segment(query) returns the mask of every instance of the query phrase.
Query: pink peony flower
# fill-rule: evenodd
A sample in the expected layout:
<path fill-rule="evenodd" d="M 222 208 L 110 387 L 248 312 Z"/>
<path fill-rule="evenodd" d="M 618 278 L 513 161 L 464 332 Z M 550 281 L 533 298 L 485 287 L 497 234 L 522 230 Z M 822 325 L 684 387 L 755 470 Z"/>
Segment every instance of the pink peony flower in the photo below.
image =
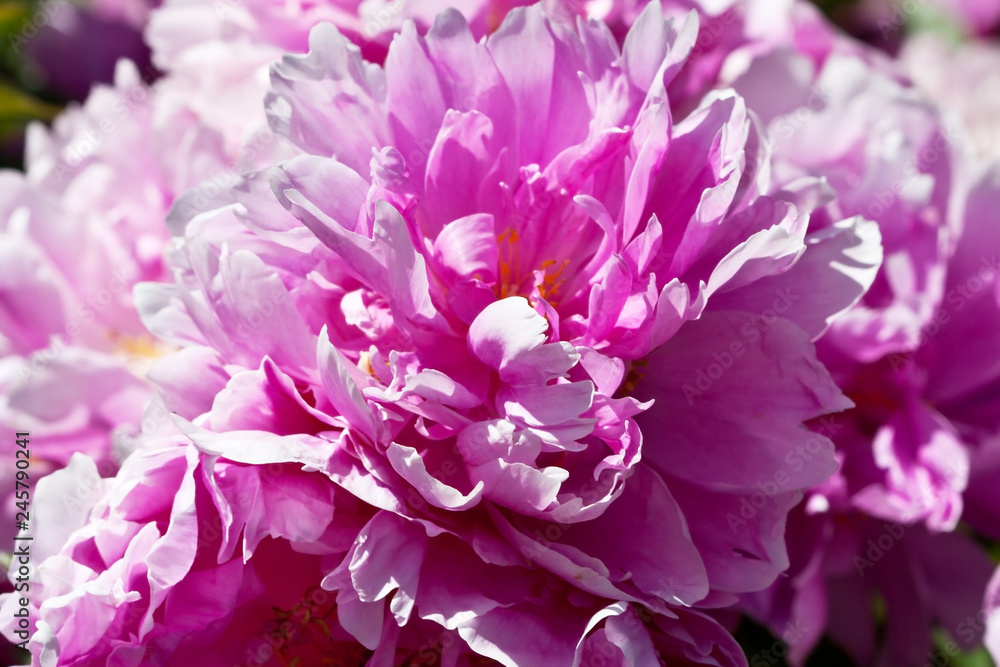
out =
<path fill-rule="evenodd" d="M 359 50 L 329 25 L 313 30 L 309 55 L 286 57 L 275 70 L 268 107 L 275 129 L 306 153 L 265 174 L 252 175 L 215 209 L 192 195 L 177 201 L 170 223 L 184 234 L 172 257 L 176 284 L 141 286 L 137 298 L 149 329 L 183 351 L 155 365 L 149 376 L 161 391 L 162 408 L 192 422 L 185 432 L 203 453 L 248 466 L 265 464 L 281 437 L 311 436 L 331 452 L 306 464 L 369 507 L 372 515 L 344 562 L 321 580 L 352 620 L 344 628 L 371 649 L 386 630 L 431 622 L 458 633 L 473 651 L 506 664 L 573 664 L 582 651 L 617 646 L 629 657 L 651 649 L 696 664 L 742 664 L 740 653 L 722 627 L 691 605 L 712 608 L 769 585 L 788 564 L 782 537 L 785 515 L 804 490 L 834 470 L 830 442 L 802 428 L 802 421 L 849 406 L 814 357 L 810 340 L 861 297 L 882 259 L 874 226 L 849 218 L 805 239 L 806 211 L 763 194 L 767 172 L 745 156 L 761 142 L 739 96 L 713 92 L 685 119 L 673 123 L 666 90 L 697 35 L 695 18 L 676 29 L 655 6 L 643 14 L 621 52 L 599 22 L 564 28 L 535 8 L 514 11 L 495 34 L 479 44 L 458 12 L 444 12 L 425 38 L 408 26 L 392 44 L 384 68 L 362 61 Z M 752 517 L 739 514 L 765 481 L 776 488 Z M 230 433 L 262 432 L 260 448 Z"/>
<path fill-rule="evenodd" d="M 325 647 L 351 664 L 371 655 L 337 627 L 333 595 L 308 583 L 320 577 L 321 564 L 342 554 L 360 528 L 350 497 L 338 499 L 334 512 L 334 488 L 323 477 L 277 461 L 258 466 L 228 465 L 183 444 L 160 440 L 128 459 L 115 480 L 101 480 L 91 459 L 76 454 L 71 465 L 39 482 L 35 511 L 47 542 L 33 542 L 33 558 L 43 559 L 31 585 L 40 603 L 31 609 L 35 622 L 31 642 L 34 664 L 86 665 L 121 664 L 271 665 L 282 659 L 317 660 L 310 646 Z M 15 606 L 15 596 L 5 596 L 5 606 Z M 231 557 L 237 547 L 246 558 Z"/>
<path fill-rule="evenodd" d="M 386 67 L 386 118 L 384 126 L 378 114 L 379 72 L 369 68 L 367 83 L 376 96 L 358 103 L 374 113 L 374 146 L 339 146 L 336 162 L 323 158 L 300 158 L 283 166 L 271 179 L 280 198 L 329 248 L 346 260 L 355 278 L 385 301 L 383 306 L 371 296 L 362 298 L 368 313 L 353 311 L 352 299 L 341 306 L 346 322 L 370 331 L 357 353 L 388 335 L 391 342 L 400 335 L 385 327 L 385 307 L 390 306 L 396 327 L 406 338 L 425 337 L 428 328 L 434 337 L 418 344 L 418 354 L 435 360 L 442 336 L 451 337 L 468 327 L 467 344 L 475 359 L 498 372 L 501 382 L 495 403 L 514 428 L 543 427 L 542 414 L 529 421 L 529 416 L 540 408 L 520 407 L 520 403 L 541 399 L 517 385 L 538 381 L 551 390 L 561 385 L 548 386 L 554 376 L 519 369 L 518 355 L 529 353 L 553 359 L 542 367 L 565 372 L 579 362 L 599 391 L 588 403 L 617 390 L 625 375 L 613 365 L 596 378 L 592 369 L 601 370 L 600 356 L 579 350 L 574 354 L 565 342 L 550 348 L 533 343 L 506 344 L 497 351 L 481 336 L 505 340 L 521 329 L 537 337 L 549 331 L 550 346 L 559 339 L 625 360 L 639 359 L 658 349 L 645 370 L 635 366 L 632 381 L 624 385 L 629 393 L 639 372 L 649 375 L 647 394 L 666 406 L 673 391 L 677 401 L 690 404 L 693 393 L 705 393 L 696 387 L 662 386 L 653 378 L 696 376 L 699 362 L 712 359 L 711 353 L 727 349 L 732 335 L 744 321 L 725 313 L 705 315 L 676 347 L 686 358 L 678 359 L 659 346 L 688 318 L 701 311 L 701 302 L 727 284 L 731 296 L 716 298 L 731 308 L 740 303 L 736 287 L 745 285 L 777 265 L 785 270 L 794 260 L 784 251 L 752 275 L 740 274 L 740 269 L 713 268 L 740 239 L 718 236 L 702 244 L 691 232 L 692 219 L 744 210 L 749 228 L 719 223 L 719 229 L 731 228 L 735 234 L 753 234 L 760 224 L 798 224 L 794 211 L 765 199 L 754 200 L 752 184 L 746 184 L 752 207 L 719 191 L 722 206 L 710 210 L 692 199 L 683 205 L 683 191 L 668 193 L 658 184 L 672 182 L 670 154 L 678 157 L 699 144 L 697 136 L 715 134 L 714 117 L 736 122 L 741 109 L 738 98 L 719 96 L 672 131 L 676 141 L 667 149 L 639 145 L 636 138 L 651 136 L 649 124 L 662 122 L 665 109 L 655 103 L 659 88 L 655 78 L 652 93 L 631 92 L 643 55 L 638 40 L 625 47 L 624 62 L 629 63 L 635 48 L 632 67 L 599 88 L 595 82 L 593 108 L 602 122 L 595 127 L 586 117 L 575 120 L 565 96 L 550 99 L 547 116 L 568 119 L 540 145 L 537 122 L 514 127 L 512 118 L 546 118 L 543 109 L 536 109 L 537 98 L 527 95 L 528 85 L 512 78 L 516 68 L 507 42 L 527 41 L 527 35 L 551 33 L 554 78 L 586 64 L 561 65 L 559 38 L 573 42 L 573 34 L 539 21 L 532 13 L 519 12 L 484 47 L 475 47 L 455 15 L 440 18 L 424 43 L 412 33 L 404 33 L 390 52 Z M 314 35 L 314 51 L 304 60 L 288 58 L 275 75 L 275 94 L 269 103 L 278 128 L 286 131 L 306 150 L 324 154 L 329 148 L 314 141 L 336 141 L 335 136 L 320 137 L 319 127 L 338 128 L 338 111 L 326 108 L 327 120 L 316 115 L 325 110 L 316 104 L 344 85 L 358 86 L 357 80 L 344 82 L 341 66 L 327 74 L 317 66 L 323 62 L 336 63 L 333 54 L 345 50 L 344 40 L 319 32 Z M 475 377 L 460 380 L 466 373 L 447 357 L 430 362 L 451 381 L 431 391 L 415 380 L 384 374 L 370 355 L 389 356 L 377 345 L 361 363 L 372 368 L 371 376 L 390 386 L 405 382 L 382 399 L 405 406 L 408 395 L 421 398 L 420 405 L 439 400 L 446 406 L 468 410 L 477 405 Z M 400 84 L 408 75 L 421 77 L 439 92 L 441 101 L 417 113 L 392 105 L 396 95 L 406 96 Z M 446 49 L 468 49 L 468 57 L 483 63 L 483 74 L 449 85 L 435 71 L 453 71 Z M 384 226 L 404 223 L 427 251 L 402 262 L 387 241 L 400 236 Z M 575 439 L 589 430 L 589 423 L 576 423 L 574 414 L 585 416 L 588 404 L 566 404 L 567 413 L 546 415 L 575 429 L 563 433 Z M 720 430 L 683 432 L 683 423 L 674 423 L 675 447 L 684 447 L 683 440 L 705 446 L 707 440 L 725 442 Z M 638 155 L 635 170 L 619 186 L 613 166 L 633 150 Z M 371 182 L 364 200 L 365 183 L 354 180 L 369 150 L 383 146 L 372 162 Z M 671 249 L 674 259 L 657 274 L 648 269 L 656 260 L 656 243 Z M 621 86 L 632 105 L 601 111 L 612 101 L 601 94 Z M 341 350 L 356 346 L 357 335 L 349 329 L 331 338 Z M 388 198 L 407 217 L 396 221 L 384 205 L 372 206 L 376 197 Z M 635 30 L 637 35 L 663 22 L 653 10 Z M 580 231 L 556 240 L 549 231 L 556 222 Z M 472 187 L 461 182 L 470 169 L 456 165 L 481 163 Z M 354 200 L 331 200 L 321 191 L 332 191 L 355 191 Z M 521 172 L 518 176 L 501 146 L 520 153 Z M 543 434 L 542 448 L 559 446 L 561 432 Z M 846 308 L 861 292 L 845 287 L 842 308 Z M 590 81 L 599 82 L 612 75 L 589 66 Z M 621 463 L 605 460 L 597 469 L 629 463 L 628 449 L 621 452 Z M 737 171 L 716 175 L 735 185 L 741 167 L 733 165 Z M 694 181 L 700 186 L 691 190 L 704 202 L 701 189 L 713 187 L 712 181 Z M 471 242 L 476 253 L 473 265 L 455 263 L 468 262 L 469 250 L 459 255 L 458 248 L 468 248 Z M 613 237 L 629 239 L 639 233 L 630 251 Z M 664 78 L 669 78 L 676 53 L 667 56 Z M 463 455 L 465 465 L 478 466 L 474 451 Z M 794 327 L 769 334 L 794 339 Z M 366 267 L 359 250 L 380 259 Z M 464 396 L 461 403 L 449 404 L 446 398 L 456 392 Z M 626 126 L 635 110 L 640 112 L 633 132 Z M 693 460 L 680 476 L 695 479 Z M 650 419 L 670 412 L 666 407 L 647 413 Z M 468 389 L 473 396 L 446 387 L 457 380 L 458 387 Z M 733 390 L 739 378 L 726 379 L 726 388 Z M 623 311 L 614 321 L 602 314 Z M 752 346 L 763 336 L 746 335 Z M 560 172 L 570 158 L 574 169 Z M 467 112 L 454 109 L 454 104 L 471 107 Z M 618 202 L 618 210 L 607 211 L 610 202 Z M 623 230 L 610 235 L 607 224 Z M 469 483 L 487 482 L 474 474 Z M 646 191 L 647 202 L 633 204 Z M 745 298 L 752 301 L 754 290 L 746 289 Z M 514 293 L 526 296 L 528 301 L 510 298 Z M 651 64 L 643 70 L 648 75 L 657 70 Z M 610 404 L 619 411 L 629 403 Z M 506 439 L 502 432 L 485 437 Z M 568 400 L 572 385 L 562 390 Z M 415 414 L 434 419 L 422 409 Z M 424 283 L 423 272 L 435 278 Z M 574 84 L 568 83 L 567 94 L 572 94 Z M 647 54 L 653 62 L 663 56 Z M 658 165 L 650 176 L 645 169 Z M 650 226 L 641 231 L 644 217 Z M 662 465 L 667 471 L 679 464 Z M 394 76 L 395 62 L 402 70 Z M 430 291 L 430 301 L 420 294 Z M 422 60 L 428 64 L 413 70 Z M 727 483 L 739 486 L 735 477 Z M 483 492 L 490 497 L 489 483 Z M 402 458 L 393 467 L 403 467 Z M 544 169 L 532 163 L 548 164 Z"/>
<path fill-rule="evenodd" d="M 863 664 L 913 664 L 928 657 L 927 627 L 955 629 L 965 648 L 979 643 L 982 628 L 964 624 L 980 605 L 991 563 L 955 524 L 997 537 L 999 357 L 994 173 L 959 167 L 937 111 L 885 60 L 839 37 L 804 3 L 681 3 L 516 8 L 488 3 L 438 15 L 418 4 L 411 24 L 392 6 L 167 3 L 148 32 L 167 77 L 149 92 L 130 69 L 32 143 L 27 181 L 12 176 L 0 209 L 9 261 L 0 272 L 0 423 L 36 434 L 46 472 L 68 464 L 37 487 L 40 544 L 31 601 L 36 664 L 312 664 L 334 656 L 348 664 L 747 664 L 711 610 L 736 603 L 789 639 L 789 662 L 801 665 L 824 632 Z M 130 267 L 120 282 L 174 280 L 138 287 L 143 321 L 166 345 L 148 342 L 127 296 L 99 304 L 111 263 Z M 146 397 L 143 356 L 180 347 L 149 371 L 159 394 L 145 412 L 143 437 L 131 439 Z M 112 433 L 122 448 L 140 447 L 113 482 Z M 49 348 L 76 321 L 71 347 L 54 356 Z M 170 258 L 161 219 L 170 206 Z M 80 236 L 52 232 L 63 218 Z M 890 616 L 867 615 L 875 597 Z M 585 11 L 610 23 L 572 21 Z M 989 620 L 986 646 L 998 650 Z"/>
<path fill-rule="evenodd" d="M 880 223 L 886 257 L 878 277 L 859 305 L 835 322 L 818 344 L 820 357 L 857 407 L 843 415 L 835 440 L 843 464 L 834 499 L 824 487 L 813 491 L 800 524 L 789 580 L 780 582 L 771 593 L 748 603 L 777 632 L 793 621 L 817 629 L 791 649 L 796 665 L 805 659 L 824 628 L 862 664 L 913 664 L 925 659 L 931 649 L 927 629 L 938 623 L 951 632 L 966 615 L 976 613 L 990 563 L 975 545 L 961 537 L 932 535 L 954 529 L 962 516 L 990 535 L 997 531 L 989 497 L 996 478 L 976 462 L 990 457 L 987 444 L 1000 429 L 995 359 L 1000 351 L 997 324 L 995 237 L 987 212 L 996 196 L 995 178 L 987 174 L 968 186 L 965 165 L 956 179 L 951 162 L 960 154 L 956 133 L 944 130 L 935 110 L 914 91 L 855 57 L 831 55 L 815 78 L 806 78 L 796 98 L 783 75 L 809 70 L 807 57 L 788 55 L 755 63 L 756 78 L 735 84 L 752 103 L 759 98 L 772 105 L 783 95 L 806 102 L 800 110 L 776 115 L 768 124 L 775 143 L 774 172 L 779 183 L 805 175 L 826 177 L 837 197 L 824 208 L 836 217 L 858 212 Z M 846 628 L 841 623 L 874 594 L 884 598 L 889 613 L 884 642 L 876 642 L 867 617 Z M 863 584 L 857 580 L 859 562 L 871 561 L 877 539 L 903 545 Z M 941 563 L 947 557 L 961 563 L 961 577 L 954 575 L 945 591 L 932 582 L 948 569 Z M 981 637 L 977 631 L 962 639 L 963 650 L 973 648 Z M 973 494 L 970 467 L 981 467 Z M 883 537 L 888 525 L 906 537 Z M 848 524 L 857 537 L 840 536 Z M 910 596 L 913 590 L 930 590 L 926 596 Z M 923 522 L 931 534 L 913 526 Z M 811 225 L 824 219 L 814 213 Z"/>
<path fill-rule="evenodd" d="M 31 433 L 32 481 L 67 463 L 74 452 L 91 454 L 105 474 L 111 474 L 128 447 L 123 436 L 135 435 L 151 390 L 141 379 L 149 362 L 167 349 L 147 335 L 131 300 L 135 282 L 165 279 L 163 253 L 169 234 L 162 222 L 176 192 L 189 188 L 224 163 L 217 139 L 182 115 L 171 119 L 156 118 L 154 95 L 128 62 L 119 65 L 115 87 L 97 87 L 82 108 L 71 108 L 57 118 L 50 130 L 37 126 L 29 127 L 25 174 L 3 173 L 0 230 L 3 234 L 0 322 L 0 421 L 4 455 L 14 457 L 14 432 Z M 2 542 L 9 549 L 14 506 L 6 502 Z M 4 489 L 4 498 L 14 485 L 13 478 Z"/>

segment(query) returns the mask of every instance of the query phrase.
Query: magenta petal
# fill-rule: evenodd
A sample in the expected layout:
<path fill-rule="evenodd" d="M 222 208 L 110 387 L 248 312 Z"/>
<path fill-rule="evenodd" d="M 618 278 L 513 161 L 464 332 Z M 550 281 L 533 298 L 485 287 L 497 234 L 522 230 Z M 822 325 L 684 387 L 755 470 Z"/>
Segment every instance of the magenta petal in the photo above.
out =
<path fill-rule="evenodd" d="M 297 145 L 315 154 L 332 156 L 358 173 L 366 173 L 371 156 L 371 147 L 388 145 L 388 125 L 382 106 L 385 101 L 385 75 L 380 67 L 364 61 L 359 50 L 332 25 L 321 23 L 309 35 L 309 53 L 305 55 L 288 55 L 273 67 L 271 74 L 272 89 L 267 98 L 268 117 L 278 132 L 293 139 Z"/>
<path fill-rule="evenodd" d="M 216 394 L 224 387 L 229 378 L 223 367 L 222 359 L 213 348 L 199 346 L 182 349 L 172 356 L 155 362 L 150 369 L 147 378 L 158 389 L 167 402 L 167 408 L 186 419 L 191 420 L 210 410 Z M 197 382 L 192 382 L 192 375 L 197 376 Z"/>
<path fill-rule="evenodd" d="M 469 644 L 476 652 L 496 660 L 506 667 L 535 663 L 573 665 L 576 644 L 583 635 L 590 614 L 584 610 L 567 606 L 566 613 L 558 614 L 546 613 L 544 607 L 528 604 L 521 604 L 505 609 L 496 609 L 471 619 L 460 632 Z"/>
<path fill-rule="evenodd" d="M 242 534 L 242 554 L 245 559 L 251 556 L 262 539 L 268 536 L 306 544 L 317 541 L 333 518 L 333 487 L 320 475 L 303 474 L 290 465 L 287 469 L 275 467 L 268 468 L 231 466 L 216 473 L 219 491 L 228 505 L 233 521 L 228 533 L 228 552 L 224 550 L 220 557 L 229 558 L 237 542 L 236 538 Z"/>
<path fill-rule="evenodd" d="M 271 172 L 272 186 L 279 197 L 325 244 L 345 261 L 360 280 L 386 297 L 402 317 L 420 328 L 439 329 L 445 326 L 431 301 L 429 281 L 424 256 L 412 245 L 406 223 L 399 212 L 384 200 L 376 204 L 371 238 L 353 231 L 363 200 L 360 188 L 364 186 L 355 173 L 334 161 L 302 156 Z M 348 181 L 350 196 L 345 202 L 340 191 L 332 197 L 322 177 Z"/>
<path fill-rule="evenodd" d="M 661 477 L 649 468 L 640 465 L 629 479 L 624 491 L 599 518 L 576 525 L 566 533 L 565 542 L 598 559 L 608 568 L 612 582 L 631 580 L 644 592 L 655 595 L 670 603 L 690 606 L 705 597 L 709 591 L 708 578 L 698 550 L 692 542 L 685 517 Z"/>
<path fill-rule="evenodd" d="M 216 396 L 209 417 L 212 429 L 218 432 L 236 430 L 255 430 L 266 431 L 279 435 L 290 435 L 300 433 L 314 433 L 329 429 L 330 419 L 307 404 L 296 388 L 292 379 L 280 371 L 270 359 L 265 357 L 259 370 L 237 373 Z"/>
<path fill-rule="evenodd" d="M 713 491 L 686 483 L 677 478 L 665 477 L 690 526 L 693 541 L 702 555 L 712 589 L 723 593 L 740 593 L 763 589 L 790 566 L 785 541 L 785 525 L 787 514 L 801 499 L 801 491 L 782 492 L 776 481 L 766 478 L 755 491 L 741 494 Z"/>
<path fill-rule="evenodd" d="M 376 441 L 376 419 L 363 396 L 356 376 L 359 372 L 343 362 L 340 352 L 330 343 L 325 327 L 319 337 L 317 352 L 320 378 L 328 399 L 336 411 L 346 418 L 351 428 L 372 441 Z"/>
<path fill-rule="evenodd" d="M 447 108 L 442 87 L 424 41 L 418 34 L 414 25 L 409 22 L 395 38 L 386 61 L 386 99 L 389 121 L 395 140 L 394 144 L 409 163 L 416 169 L 425 163 Z M 420 95 L 414 95 L 412 86 L 415 81 L 422 82 Z M 413 178 L 420 180 L 420 173 L 412 173 Z"/>
<path fill-rule="evenodd" d="M 859 490 L 852 499 L 853 503 L 871 515 L 906 523 L 923 519 L 932 530 L 943 531 L 954 529 L 962 512 L 962 495 L 969 478 L 969 455 L 967 449 L 950 424 L 939 414 L 920 404 L 913 403 L 890 417 L 875 435 L 871 445 L 875 463 L 884 477 L 881 481 Z"/>
<path fill-rule="evenodd" d="M 590 116 L 583 88 L 577 73 L 586 67 L 570 45 L 562 42 L 559 28 L 546 22 L 541 5 L 526 8 L 517 8 L 510 12 L 499 29 L 488 38 L 487 46 L 512 95 L 518 118 L 531 119 L 520 127 L 518 150 L 521 164 L 544 164 L 566 147 L 583 140 Z M 523 47 L 528 42 L 533 46 L 529 51 Z"/>
<path fill-rule="evenodd" d="M 463 510 L 477 505 L 481 499 L 484 485 L 481 480 L 466 494 L 440 481 L 428 472 L 424 460 L 413 448 L 391 443 L 385 453 L 394 470 L 415 488 L 427 502 L 439 508 L 451 510 Z"/>
<path fill-rule="evenodd" d="M 261 356 L 267 355 L 283 366 L 295 369 L 309 368 L 312 364 L 312 337 L 301 315 L 294 306 L 278 274 L 264 264 L 258 256 L 246 251 L 238 251 L 232 254 L 224 253 L 219 259 L 219 276 L 228 289 L 217 297 L 216 307 L 222 326 L 230 336 Z"/>
<path fill-rule="evenodd" d="M 494 208 L 488 203 L 499 199 L 501 176 L 497 171 L 501 148 L 494 139 L 493 123 L 490 118 L 477 111 L 460 112 L 450 109 L 445 116 L 428 160 L 424 203 L 427 207 L 429 219 L 444 223 Z M 438 230 L 428 229 L 429 235 L 434 236 Z"/>
<path fill-rule="evenodd" d="M 661 471 L 720 490 L 755 492 L 757 484 L 772 480 L 777 472 L 784 472 L 783 490 L 801 489 L 823 481 L 835 470 L 832 442 L 802 427 L 804 421 L 851 406 L 817 359 L 806 334 L 787 321 L 731 312 L 707 313 L 699 320 L 686 323 L 676 336 L 652 353 L 636 392 L 637 398 L 656 399 L 653 407 L 637 418 L 645 432 L 664 435 L 647 437 L 643 457 Z M 743 443 L 734 452 L 732 442 Z M 683 421 L 673 417 L 683 413 Z"/>
<path fill-rule="evenodd" d="M 496 280 L 499 258 L 493 216 L 484 214 L 477 214 L 454 219 L 449 224 L 445 225 L 434 241 L 434 261 L 449 273 L 448 278 L 478 279 L 488 283 Z"/>
<path fill-rule="evenodd" d="M 351 554 L 348 568 L 352 584 L 360 599 L 364 601 L 379 601 L 394 592 L 390 608 L 400 624 L 405 623 L 412 611 L 419 581 L 420 571 L 427 548 L 427 535 L 423 527 L 418 523 L 407 521 L 398 516 L 383 512 L 375 516 L 359 535 Z"/>
<path fill-rule="evenodd" d="M 623 614 L 609 617 L 605 623 L 604 632 L 608 641 L 621 649 L 624 660 L 623 665 L 637 665 L 654 664 L 659 661 L 657 650 L 647 630 L 642 627 L 641 620 L 633 607 L 628 607 Z"/>
<path fill-rule="evenodd" d="M 882 250 L 878 225 L 861 218 L 852 218 L 808 235 L 805 240 L 805 251 L 795 264 L 778 275 L 763 278 L 728 299 L 724 296 L 713 301 L 711 306 L 723 309 L 739 307 L 752 312 L 765 312 L 767 308 L 781 309 L 781 316 L 795 323 L 815 340 L 823 334 L 834 320 L 857 303 L 873 282 L 882 262 Z M 811 286 L 807 294 L 802 291 L 803 285 Z"/>
<path fill-rule="evenodd" d="M 518 297 L 512 297 L 495 302 L 483 310 L 470 327 L 468 339 L 469 348 L 476 357 L 485 364 L 503 373 L 509 365 L 515 362 L 519 356 L 543 345 L 545 341 L 545 333 L 549 327 L 547 322 L 529 306 L 526 299 Z"/>
<path fill-rule="evenodd" d="M 677 619 L 659 617 L 656 622 L 662 632 L 652 635 L 660 656 L 670 664 L 691 665 L 703 665 L 715 667 L 747 667 L 747 660 L 739 644 L 716 620 L 702 613 L 692 610 L 682 610 Z"/>

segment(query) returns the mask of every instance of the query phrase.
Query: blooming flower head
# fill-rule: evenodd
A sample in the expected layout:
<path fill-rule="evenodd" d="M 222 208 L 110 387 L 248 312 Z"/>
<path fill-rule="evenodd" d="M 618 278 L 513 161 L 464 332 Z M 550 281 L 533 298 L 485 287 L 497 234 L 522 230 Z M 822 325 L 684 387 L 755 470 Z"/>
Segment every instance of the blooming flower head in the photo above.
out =
<path fill-rule="evenodd" d="M 572 664 L 590 646 L 612 643 L 627 655 L 652 648 L 697 663 L 741 664 L 732 640 L 711 618 L 689 607 L 728 604 L 739 593 L 767 586 L 787 564 L 782 535 L 785 515 L 805 488 L 826 478 L 834 468 L 829 441 L 802 428 L 803 421 L 848 405 L 814 357 L 810 340 L 861 297 L 880 261 L 877 233 L 860 218 L 835 222 L 823 236 L 805 241 L 807 210 L 763 194 L 768 174 L 745 156 L 761 142 L 739 95 L 712 92 L 681 121 L 672 119 L 667 88 L 697 36 L 696 17 L 675 24 L 651 6 L 619 48 L 602 23 L 553 23 L 538 6 L 513 11 L 493 35 L 478 43 L 460 13 L 443 12 L 425 37 L 409 23 L 390 46 L 384 67 L 363 61 L 358 48 L 330 25 L 314 29 L 306 56 L 288 56 L 274 69 L 267 107 L 274 129 L 305 154 L 248 178 L 219 206 L 185 195 L 171 211 L 170 225 L 183 235 L 171 256 L 175 284 L 141 286 L 137 296 L 148 327 L 182 352 L 155 365 L 149 376 L 161 391 L 163 433 L 181 426 L 201 454 L 249 466 L 264 464 L 281 438 L 305 436 L 328 455 L 309 454 L 307 466 L 369 507 L 347 557 L 320 580 L 355 621 L 344 628 L 371 650 L 386 631 L 431 622 L 457 632 L 473 652 L 509 664 Z M 777 469 L 784 474 L 752 516 L 740 517 L 741 507 Z M 474 581 L 501 581 L 499 589 L 481 590 Z M 803 280 L 819 299 L 806 305 Z M 855 270 L 838 268 L 849 257 Z"/>
<path fill-rule="evenodd" d="M 146 32 L 165 78 L 147 87 L 131 65 L 121 64 L 115 83 L 30 136 L 27 176 L 0 173 L 0 432 L 31 431 L 34 472 L 53 472 L 34 488 L 30 625 L 34 665 L 454 665 L 748 664 L 716 609 L 735 606 L 786 639 L 788 663 L 801 666 L 824 636 L 862 664 L 919 664 L 931 655 L 927 628 L 941 626 L 963 650 L 981 642 L 999 655 L 996 568 L 968 531 L 1000 540 L 1000 283 L 997 168 L 971 160 L 968 138 L 989 129 L 966 102 L 969 84 L 920 69 L 916 45 L 901 65 L 836 33 L 812 5 L 794 0 L 518 3 L 474 0 L 440 13 L 435 3 L 166 0 Z M 10 640 L 26 639 L 11 620 L 19 598 L 0 595 L 1 632 Z M 951 117 L 973 125 L 956 133 Z"/>

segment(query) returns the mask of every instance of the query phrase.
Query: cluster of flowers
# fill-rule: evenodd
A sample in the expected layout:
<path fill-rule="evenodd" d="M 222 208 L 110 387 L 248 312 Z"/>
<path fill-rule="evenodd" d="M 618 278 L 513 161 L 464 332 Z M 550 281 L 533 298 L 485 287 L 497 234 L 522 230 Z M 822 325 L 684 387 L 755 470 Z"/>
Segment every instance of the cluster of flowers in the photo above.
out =
<path fill-rule="evenodd" d="M 991 130 L 977 77 L 952 77 L 946 58 L 1000 61 L 993 52 L 947 54 L 941 44 L 914 42 L 895 60 L 837 33 L 812 6 L 795 0 L 552 1 L 523 7 L 497 0 L 439 2 L 168 0 L 153 11 L 144 36 L 165 76 L 149 87 L 126 60 L 110 85 L 28 138 L 26 171 L 0 175 L 0 416 L 7 458 L 16 432 L 31 432 L 34 490 L 28 632 L 14 618 L 25 593 L 0 597 L 0 630 L 31 651 L 33 665 L 537 666 L 802 664 L 825 637 L 861 665 L 913 665 L 985 646 L 1000 658 L 1000 579 L 983 544 L 1000 538 L 1000 169 L 984 146 Z M 742 613 L 784 640 L 763 656 L 746 656 L 732 635 Z M 10 550 L 12 515 L 0 537 Z"/>

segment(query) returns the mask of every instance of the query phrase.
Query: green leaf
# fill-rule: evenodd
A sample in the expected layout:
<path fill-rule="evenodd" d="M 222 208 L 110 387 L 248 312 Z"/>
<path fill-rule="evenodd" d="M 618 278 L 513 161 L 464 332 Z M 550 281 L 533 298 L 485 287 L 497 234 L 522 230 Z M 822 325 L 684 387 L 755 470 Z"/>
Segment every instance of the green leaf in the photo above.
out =
<path fill-rule="evenodd" d="M 953 17 L 935 7 L 920 5 L 910 18 L 908 28 L 909 34 L 928 33 L 934 33 L 953 44 L 960 44 L 968 39 L 962 28 Z"/>
<path fill-rule="evenodd" d="M 0 32 L 5 35 L 20 28 L 21 22 L 30 15 L 31 11 L 30 7 L 26 2 L 8 1 L 0 2 Z"/>
<path fill-rule="evenodd" d="M 981 647 L 975 650 L 967 652 L 960 652 L 959 647 L 946 631 L 940 628 L 935 628 L 933 632 L 934 656 L 938 664 L 945 664 L 949 667 L 995 667 L 995 663 L 986 649 Z"/>
<path fill-rule="evenodd" d="M 975 651 L 952 656 L 950 663 L 953 667 L 995 667 L 992 658 L 986 649 L 981 648 Z"/>
<path fill-rule="evenodd" d="M 11 66 L 16 65 L 16 57 L 11 45 L 24 26 L 24 22 L 31 17 L 32 11 L 29 3 L 9 0 L 0 0 L 0 40 L 0 53 Z"/>
<path fill-rule="evenodd" d="M 21 130 L 30 122 L 36 120 L 49 121 L 60 111 L 59 107 L 44 102 L 23 91 L 16 88 L 7 83 L 0 82 L 0 138 Z"/>

